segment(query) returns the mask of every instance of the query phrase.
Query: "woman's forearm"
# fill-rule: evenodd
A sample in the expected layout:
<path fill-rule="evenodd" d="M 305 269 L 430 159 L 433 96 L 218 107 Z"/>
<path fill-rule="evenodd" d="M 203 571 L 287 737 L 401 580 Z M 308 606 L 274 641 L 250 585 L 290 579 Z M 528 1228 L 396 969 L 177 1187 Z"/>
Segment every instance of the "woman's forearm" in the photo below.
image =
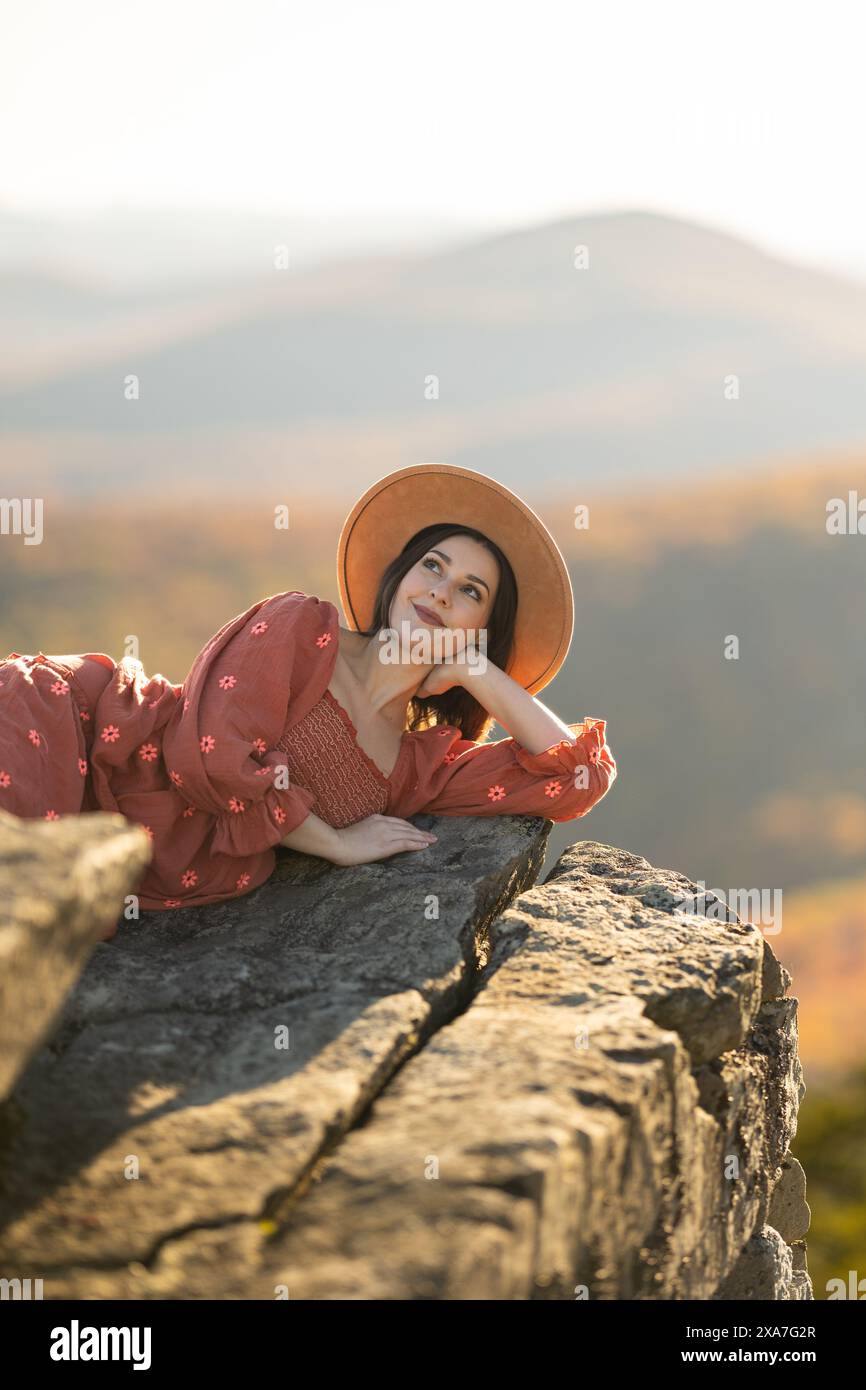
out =
<path fill-rule="evenodd" d="M 311 812 L 295 829 L 281 839 L 280 844 L 297 851 L 322 857 L 333 862 L 333 857 L 339 844 L 339 831 Z"/>
<path fill-rule="evenodd" d="M 573 731 L 550 710 L 492 662 L 486 660 L 484 669 L 463 667 L 461 684 L 530 754 L 541 753 L 561 739 L 574 744 L 576 740 Z"/>

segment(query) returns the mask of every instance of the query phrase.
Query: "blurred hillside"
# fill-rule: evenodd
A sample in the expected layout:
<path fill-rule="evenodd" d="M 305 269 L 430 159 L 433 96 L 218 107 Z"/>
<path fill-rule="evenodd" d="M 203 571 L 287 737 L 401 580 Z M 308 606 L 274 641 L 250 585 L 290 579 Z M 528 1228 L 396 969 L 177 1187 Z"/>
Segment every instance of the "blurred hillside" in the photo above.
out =
<path fill-rule="evenodd" d="M 866 1069 L 861 1062 L 847 1075 L 828 1088 L 809 1086 L 808 1068 L 806 1075 L 807 1090 L 799 1111 L 797 1133 L 790 1149 L 807 1174 L 807 1198 L 811 1212 L 811 1224 L 807 1239 L 809 1269 L 816 1299 L 827 1298 L 827 1281 L 841 1278 L 848 1287 L 850 1270 L 856 1270 L 858 1279 L 862 1279 L 866 1252 Z"/>
<path fill-rule="evenodd" d="M 866 872 L 856 876 L 825 881 L 792 891 L 785 895 L 782 932 L 770 942 L 793 976 L 792 993 L 800 999 L 799 1022 L 800 1050 L 807 1088 L 820 1087 L 854 1067 L 862 1067 L 866 1052 L 866 917 Z M 860 1079 L 863 1102 L 866 1109 L 866 1069 Z M 866 1151 L 864 1147 L 863 1172 L 866 1177 Z"/>
<path fill-rule="evenodd" d="M 722 466 L 746 475 L 787 450 L 825 449 L 866 441 L 866 286 L 779 260 L 744 241 L 683 220 L 638 212 L 575 217 L 409 256 L 371 256 L 276 270 L 273 255 L 286 230 L 264 224 L 245 229 L 244 256 L 222 272 L 203 249 L 198 277 L 139 284 L 147 237 L 120 224 L 101 227 L 97 242 L 116 275 L 111 283 L 81 274 L 81 260 L 31 227 L 33 249 L 25 264 L 4 258 L 0 272 L 0 449 L 5 493 L 96 499 L 107 494 L 212 497 L 250 487 L 273 489 L 290 480 L 294 497 L 314 499 L 323 472 L 332 487 L 380 476 L 412 459 L 447 459 L 519 487 L 529 475 L 540 489 L 596 481 L 625 486 L 711 474 Z M 151 253 L 167 274 L 166 228 Z M 139 399 L 126 400 L 123 383 L 130 374 L 139 378 Z M 740 378 L 739 399 L 725 399 L 728 375 Z M 116 280 L 123 254 L 135 263 L 126 282 Z M 430 377 L 438 378 L 438 400 L 424 397 Z M 586 247 L 588 268 L 574 268 L 578 247 Z M 176 229 L 188 261 L 190 233 Z"/>

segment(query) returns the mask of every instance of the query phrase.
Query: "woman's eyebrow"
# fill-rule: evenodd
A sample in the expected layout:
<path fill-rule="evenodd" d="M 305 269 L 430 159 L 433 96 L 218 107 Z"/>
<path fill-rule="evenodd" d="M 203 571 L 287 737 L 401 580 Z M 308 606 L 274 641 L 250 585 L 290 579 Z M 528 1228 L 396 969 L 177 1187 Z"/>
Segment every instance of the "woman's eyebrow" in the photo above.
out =
<path fill-rule="evenodd" d="M 466 577 L 471 580 L 475 581 L 483 586 L 489 594 L 489 587 L 485 581 L 478 576 L 469 573 Z M 452 563 L 451 558 L 439 550 L 433 549 L 429 553 L 441 556 L 449 565 Z"/>

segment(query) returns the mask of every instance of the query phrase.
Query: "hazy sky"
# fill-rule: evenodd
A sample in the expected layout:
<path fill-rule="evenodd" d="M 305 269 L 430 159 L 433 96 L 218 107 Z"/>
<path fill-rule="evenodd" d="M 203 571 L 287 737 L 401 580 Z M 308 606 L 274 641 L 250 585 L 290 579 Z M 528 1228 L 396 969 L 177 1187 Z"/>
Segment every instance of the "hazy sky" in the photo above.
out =
<path fill-rule="evenodd" d="M 820 5 L 741 0 L 714 7 L 699 0 L 585 4 L 569 0 L 436 0 L 311 0 L 305 5 L 267 0 L 153 0 L 134 6 L 121 0 L 4 0 L 0 60 L 0 208 L 85 213 L 120 204 L 202 204 L 246 211 L 277 209 L 341 220 L 350 246 L 353 221 L 500 229 L 592 210 L 639 206 L 694 218 L 752 238 L 768 249 L 818 262 L 866 259 L 866 202 L 862 187 L 864 112 L 863 45 L 855 4 L 826 0 Z"/>

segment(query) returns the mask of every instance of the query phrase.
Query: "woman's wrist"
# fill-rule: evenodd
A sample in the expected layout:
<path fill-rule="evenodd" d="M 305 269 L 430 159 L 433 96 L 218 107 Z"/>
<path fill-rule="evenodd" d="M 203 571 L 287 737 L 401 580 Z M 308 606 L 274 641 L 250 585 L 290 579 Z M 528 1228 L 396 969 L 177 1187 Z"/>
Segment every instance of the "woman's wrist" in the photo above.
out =
<path fill-rule="evenodd" d="M 499 670 L 486 656 L 483 660 L 470 662 L 462 660 L 456 664 L 456 677 L 458 683 L 471 691 L 473 687 L 477 689 L 483 689 L 485 677 L 489 677 L 490 670 Z"/>

